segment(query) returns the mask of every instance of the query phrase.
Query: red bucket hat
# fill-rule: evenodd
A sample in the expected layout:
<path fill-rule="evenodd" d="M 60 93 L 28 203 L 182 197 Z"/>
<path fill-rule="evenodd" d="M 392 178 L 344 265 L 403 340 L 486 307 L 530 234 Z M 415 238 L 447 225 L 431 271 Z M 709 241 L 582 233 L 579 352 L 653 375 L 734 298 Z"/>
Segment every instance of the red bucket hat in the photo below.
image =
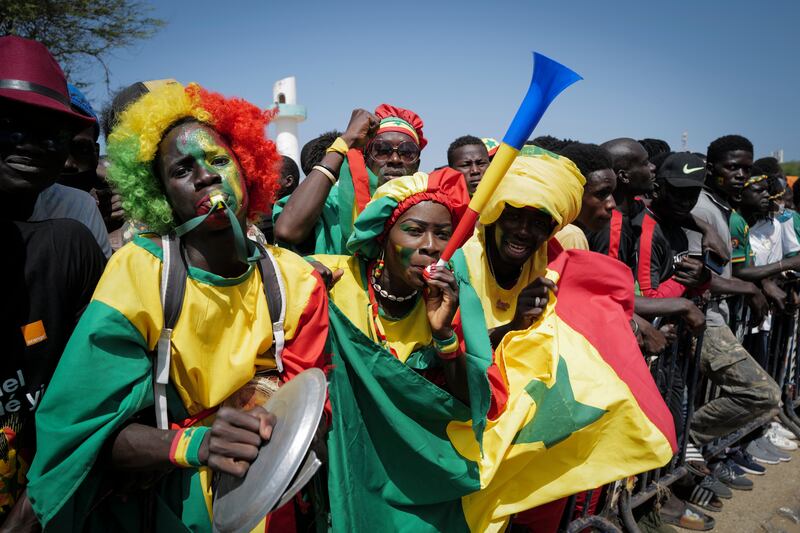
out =
<path fill-rule="evenodd" d="M 85 116 L 72 110 L 65 76 L 61 68 L 44 45 L 39 42 L 15 36 L 2 36 L 0 40 L 0 98 L 51 110 L 71 118 L 87 127 L 97 122 L 93 118 Z"/>

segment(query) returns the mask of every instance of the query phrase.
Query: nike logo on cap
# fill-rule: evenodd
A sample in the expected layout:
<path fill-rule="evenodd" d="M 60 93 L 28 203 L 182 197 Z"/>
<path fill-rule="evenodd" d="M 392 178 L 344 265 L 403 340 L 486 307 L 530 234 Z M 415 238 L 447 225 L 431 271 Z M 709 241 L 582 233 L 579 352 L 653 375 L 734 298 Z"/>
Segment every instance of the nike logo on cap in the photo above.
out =
<path fill-rule="evenodd" d="M 683 168 L 683 173 L 686 174 L 690 174 L 696 171 L 701 170 L 705 167 L 694 167 L 690 168 L 689 169 L 688 164 L 685 164 Z"/>

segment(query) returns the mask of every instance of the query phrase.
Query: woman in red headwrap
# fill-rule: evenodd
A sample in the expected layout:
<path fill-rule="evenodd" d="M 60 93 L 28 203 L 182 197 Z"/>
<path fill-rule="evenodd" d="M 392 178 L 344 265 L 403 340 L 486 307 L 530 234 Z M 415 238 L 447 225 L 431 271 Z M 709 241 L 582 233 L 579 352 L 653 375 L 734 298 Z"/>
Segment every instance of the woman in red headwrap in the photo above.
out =
<path fill-rule="evenodd" d="M 448 168 L 430 174 L 420 173 L 395 179 L 381 186 L 356 221 L 347 248 L 354 256 L 315 256 L 317 260 L 343 275 L 329 292 L 329 344 L 334 355 L 329 389 L 334 419 L 329 437 L 329 490 L 333 530 L 338 531 L 408 530 L 419 531 L 447 531 L 460 507 L 460 498 L 481 488 L 477 465 L 458 454 L 446 434 L 451 422 L 470 423 L 479 442 L 486 421 L 504 387 L 502 379 L 491 379 L 492 351 L 479 299 L 466 278 L 443 266 L 426 275 L 425 268 L 437 262 L 470 199 L 462 174 Z"/>
<path fill-rule="evenodd" d="M 459 289 L 453 272 L 448 268 L 433 269 L 429 276 L 422 275 L 427 267 L 435 264 L 467 206 L 469 197 L 459 173 L 446 169 L 430 174 L 418 173 L 393 180 L 378 189 L 374 197 L 355 222 L 353 232 L 348 242 L 348 249 L 354 256 L 318 256 L 314 257 L 333 271 L 342 269 L 343 276 L 330 291 L 331 300 L 362 333 L 393 356 L 436 382 L 465 403 L 469 404 L 464 355 L 453 327 L 453 320 L 458 307 Z"/>

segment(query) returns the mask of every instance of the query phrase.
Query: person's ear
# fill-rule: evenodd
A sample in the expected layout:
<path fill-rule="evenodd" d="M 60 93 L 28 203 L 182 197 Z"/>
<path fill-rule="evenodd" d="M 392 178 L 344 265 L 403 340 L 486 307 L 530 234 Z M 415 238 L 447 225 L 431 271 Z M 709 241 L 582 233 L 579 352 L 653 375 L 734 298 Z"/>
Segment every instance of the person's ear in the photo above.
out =
<path fill-rule="evenodd" d="M 659 198 L 659 194 L 661 186 L 658 180 L 655 180 L 653 184 L 653 189 L 650 195 L 653 200 L 657 200 Z"/>
<path fill-rule="evenodd" d="M 617 180 L 625 185 L 627 185 L 630 183 L 630 179 L 628 178 L 627 171 L 625 170 L 618 170 L 617 173 Z"/>

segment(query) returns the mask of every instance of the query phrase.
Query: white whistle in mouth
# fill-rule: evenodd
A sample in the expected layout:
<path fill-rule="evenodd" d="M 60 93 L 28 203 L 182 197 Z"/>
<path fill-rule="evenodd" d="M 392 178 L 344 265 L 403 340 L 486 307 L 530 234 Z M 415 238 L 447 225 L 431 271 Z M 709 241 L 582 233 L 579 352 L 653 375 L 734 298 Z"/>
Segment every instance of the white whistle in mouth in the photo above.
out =
<path fill-rule="evenodd" d="M 215 206 L 220 205 L 224 207 L 225 203 L 225 198 L 223 194 L 219 193 L 213 193 L 210 197 L 209 199 L 212 206 Z"/>
<path fill-rule="evenodd" d="M 440 259 L 434 264 L 428 265 L 423 272 L 423 276 L 426 278 L 430 278 L 430 276 L 432 272 L 432 267 L 436 265 L 437 268 L 446 266 L 446 262 L 441 259 Z"/>

